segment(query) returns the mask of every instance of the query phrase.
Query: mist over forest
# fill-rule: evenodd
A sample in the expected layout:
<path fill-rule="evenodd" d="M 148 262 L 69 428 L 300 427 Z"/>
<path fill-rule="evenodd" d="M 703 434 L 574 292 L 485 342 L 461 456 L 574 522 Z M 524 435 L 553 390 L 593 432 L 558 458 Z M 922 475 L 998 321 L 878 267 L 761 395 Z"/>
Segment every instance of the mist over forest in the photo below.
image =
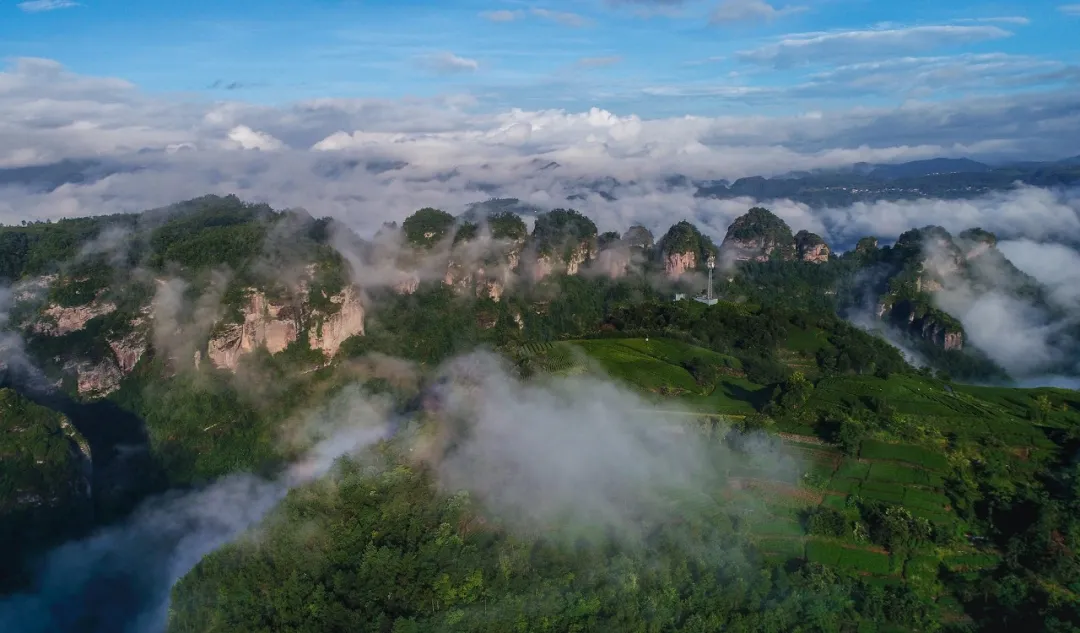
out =
<path fill-rule="evenodd" d="M 858 633 L 1080 632 L 1080 101 L 1075 5 L 1032 2 L 1009 14 L 975 0 L 919 10 L 879 3 L 655 0 L 523 3 L 262 3 L 256 17 L 243 8 L 29 0 L 0 8 L 0 633 L 372 632 L 771 631 Z"/>

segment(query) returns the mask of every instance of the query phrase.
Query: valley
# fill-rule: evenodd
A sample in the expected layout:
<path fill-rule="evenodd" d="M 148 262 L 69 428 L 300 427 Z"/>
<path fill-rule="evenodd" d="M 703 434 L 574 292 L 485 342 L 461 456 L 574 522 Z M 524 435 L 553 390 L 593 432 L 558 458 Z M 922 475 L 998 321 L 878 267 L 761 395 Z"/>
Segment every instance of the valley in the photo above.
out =
<path fill-rule="evenodd" d="M 37 564 L 53 546 L 134 524 L 158 495 L 198 495 L 239 474 L 278 483 L 328 438 L 373 418 L 393 431 L 368 451 L 344 451 L 328 478 L 292 484 L 261 527 L 224 538 L 178 573 L 165 623 L 169 631 L 330 630 L 403 631 L 608 630 L 788 630 L 871 631 L 999 630 L 1037 619 L 1060 632 L 1079 617 L 1080 392 L 1050 387 L 1018 388 L 1015 379 L 1039 378 L 1000 364 L 968 334 L 973 293 L 997 293 L 1074 324 L 1041 284 L 1009 263 L 988 232 L 915 227 L 887 246 L 870 237 L 844 253 L 755 206 L 715 240 L 686 220 L 656 237 L 642 225 L 603 234 L 589 217 L 568 208 L 538 213 L 531 223 L 503 208 L 457 216 L 428 207 L 367 237 L 331 220 L 213 195 L 137 215 L 106 216 L 0 228 L 0 275 L 10 287 L 3 376 L 3 524 L 9 537 L 3 588 L 16 598 L 34 587 Z M 68 613 L 82 630 L 98 630 L 102 614 L 136 620 L 170 596 L 121 598 L 104 604 L 79 599 Z M 1076 331 L 1061 327 L 1055 335 L 1066 360 L 1077 348 Z M 134 584 L 146 570 L 109 567 L 111 579 Z M 1037 371 L 1068 376 L 1075 368 L 1053 358 Z M 703 290 L 714 262 L 713 306 L 694 300 Z M 71 598 L 44 593 L 45 613 Z M 199 541 L 201 532 L 180 532 L 177 542 Z"/>

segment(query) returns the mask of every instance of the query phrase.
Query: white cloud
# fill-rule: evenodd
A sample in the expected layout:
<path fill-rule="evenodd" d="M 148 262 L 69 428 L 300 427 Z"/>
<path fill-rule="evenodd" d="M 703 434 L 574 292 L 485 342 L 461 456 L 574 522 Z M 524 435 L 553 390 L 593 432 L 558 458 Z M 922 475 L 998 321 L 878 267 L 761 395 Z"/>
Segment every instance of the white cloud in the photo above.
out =
<path fill-rule="evenodd" d="M 1080 16 L 1080 4 L 1067 4 L 1063 5 L 1059 5 L 1058 10 L 1062 13 L 1066 15 L 1073 16 Z"/>
<path fill-rule="evenodd" d="M 275 108 L 233 101 L 210 104 L 172 101 L 144 94 L 124 81 L 76 75 L 47 60 L 20 60 L 0 75 L 0 166 L 45 165 L 72 157 L 105 160 L 101 176 L 47 190 L 15 186 L 0 188 L 0 223 L 146 209 L 209 193 L 232 193 L 279 207 L 304 207 L 317 215 L 332 215 L 363 232 L 373 231 L 385 220 L 400 220 L 419 207 L 436 206 L 458 213 L 469 203 L 493 196 L 515 197 L 544 207 L 573 206 L 592 215 L 604 230 L 622 230 L 635 221 L 661 231 L 681 217 L 692 219 L 720 237 L 732 219 L 760 201 L 799 228 L 808 228 L 842 243 L 871 233 L 890 238 L 911 227 L 935 222 L 956 230 L 978 225 L 1016 237 L 1080 239 L 1076 196 L 1031 188 L 970 201 L 875 202 L 835 209 L 815 209 L 788 201 L 695 198 L 693 188 L 664 184 L 673 173 L 693 178 L 735 178 L 870 162 L 892 162 L 940 156 L 1060 157 L 1076 151 L 1068 131 L 1077 129 L 1080 98 L 1074 91 L 936 103 L 910 103 L 898 108 L 860 108 L 785 116 L 734 116 L 649 119 L 594 109 L 585 112 L 512 110 L 492 113 L 475 109 L 476 101 L 457 95 L 431 99 L 389 100 L 318 99 Z M 609 202 L 594 192 L 596 180 L 617 200 Z M 244 147 L 275 151 L 240 152 Z M 567 202 L 574 193 L 586 198 Z"/>
<path fill-rule="evenodd" d="M 928 57 L 895 57 L 890 59 L 837 66 L 826 71 L 812 75 L 808 83 L 788 89 L 787 93 L 811 92 L 822 94 L 842 92 L 911 95 L 928 94 L 939 91 L 977 90 L 986 91 L 1029 82 L 1035 84 L 1069 80 L 1068 75 L 1063 73 L 1070 68 L 1061 62 L 1026 56 L 997 53 Z"/>
<path fill-rule="evenodd" d="M 524 12 L 519 10 L 498 10 L 483 12 L 479 15 L 485 19 L 495 22 L 511 22 L 521 18 L 524 14 Z"/>
<path fill-rule="evenodd" d="M 1028 239 L 999 242 L 998 247 L 1007 258 L 1022 271 L 1032 276 L 1049 288 L 1053 299 L 1062 307 L 1073 310 L 1080 308 L 1080 252 L 1063 245 Z"/>
<path fill-rule="evenodd" d="M 940 47 L 946 47 L 1008 37 L 1012 34 L 998 26 L 975 26 L 938 25 L 910 27 L 800 34 L 786 36 L 781 40 L 755 49 L 743 51 L 738 54 L 740 60 L 752 63 L 780 67 L 826 62 L 844 62 L 852 59 L 886 57 L 891 55 L 916 53 Z"/>
<path fill-rule="evenodd" d="M 251 150 L 260 150 L 269 151 L 282 149 L 284 145 L 281 141 L 267 134 L 253 130 L 245 125 L 240 125 L 229 131 L 228 138 L 241 148 Z"/>
<path fill-rule="evenodd" d="M 585 67 L 599 67 L 615 65 L 623 61 L 622 56 L 606 56 L 602 57 L 585 57 L 581 58 L 577 61 L 577 65 Z"/>
<path fill-rule="evenodd" d="M 22 11 L 30 13 L 44 12 L 80 6 L 80 3 L 70 0 L 27 0 L 16 5 Z"/>
<path fill-rule="evenodd" d="M 795 5 L 786 6 L 778 9 L 764 0 L 723 0 L 713 12 L 710 18 L 710 23 L 717 24 L 760 20 L 769 21 L 783 16 L 806 11 L 808 7 Z"/>
<path fill-rule="evenodd" d="M 482 12 L 480 16 L 490 21 L 503 23 L 517 21 L 530 15 L 539 18 L 553 21 L 565 26 L 576 28 L 588 26 L 592 24 L 591 20 L 579 14 L 534 7 L 528 10 L 501 10 Z"/>
<path fill-rule="evenodd" d="M 565 26 L 574 27 L 583 27 L 592 24 L 590 20 L 576 13 L 556 11 L 540 8 L 532 8 L 530 11 L 533 16 L 554 21 Z"/>
<path fill-rule="evenodd" d="M 683 6 L 688 4 L 688 0 L 605 0 L 606 4 L 613 7 L 628 7 L 632 8 L 635 14 L 641 17 L 668 16 L 675 16 L 679 14 Z"/>
<path fill-rule="evenodd" d="M 471 72 L 476 71 L 479 67 L 479 62 L 474 59 L 459 56 L 449 51 L 445 51 L 421 57 L 419 60 L 422 66 L 436 72 L 443 73 Z"/>
<path fill-rule="evenodd" d="M 960 23 L 994 23 L 1020 25 L 1027 25 L 1032 22 L 1029 18 L 1022 16 L 997 16 L 995 17 L 969 18 L 959 19 L 954 22 Z"/>

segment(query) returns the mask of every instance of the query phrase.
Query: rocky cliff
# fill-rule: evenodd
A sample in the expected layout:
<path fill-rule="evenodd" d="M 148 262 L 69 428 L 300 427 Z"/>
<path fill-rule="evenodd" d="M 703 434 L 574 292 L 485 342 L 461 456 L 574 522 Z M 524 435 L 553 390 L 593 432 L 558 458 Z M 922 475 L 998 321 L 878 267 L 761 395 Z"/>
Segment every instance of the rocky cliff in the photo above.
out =
<path fill-rule="evenodd" d="M 50 350 L 54 362 L 62 373 L 73 378 L 75 388 L 80 395 L 91 397 L 103 397 L 118 389 L 123 378 L 132 372 L 148 349 L 146 320 L 143 314 L 126 320 L 124 314 L 118 312 L 116 302 L 95 298 L 85 305 L 75 306 L 63 306 L 53 303 L 47 304 L 32 317 L 26 327 L 35 346 Z M 32 303 L 39 294 L 23 297 Z M 106 326 L 102 321 L 107 317 L 110 323 Z"/>
<path fill-rule="evenodd" d="M 966 313 L 966 306 L 983 292 L 1030 292 L 1033 281 L 1014 268 L 996 248 L 996 236 L 980 229 L 967 230 L 954 237 L 941 226 L 928 226 L 907 231 L 900 236 L 894 246 L 879 250 L 865 240 L 860 241 L 856 255 L 876 257 L 892 268 L 885 292 L 880 296 L 877 308 L 879 318 L 888 319 L 927 341 L 946 350 L 961 350 L 965 343 L 964 327 L 954 315 Z"/>
<path fill-rule="evenodd" d="M 589 219 L 575 210 L 557 209 L 537 216 L 529 245 L 534 257 L 530 265 L 531 278 L 535 281 L 539 281 L 554 273 L 578 274 L 584 265 L 598 255 L 598 233 L 596 225 Z"/>
<path fill-rule="evenodd" d="M 697 227 L 686 221 L 680 221 L 669 229 L 657 244 L 666 275 L 672 279 L 676 279 L 689 272 L 705 268 L 708 261 L 716 257 L 718 250 L 711 240 L 700 232 Z"/>
<path fill-rule="evenodd" d="M 222 326 L 208 343 L 207 356 L 216 367 L 236 370 L 241 357 L 263 347 L 272 354 L 281 352 L 298 339 L 300 314 L 291 304 L 270 302 L 264 293 L 254 288 L 247 288 L 248 300 L 241 310 L 242 322 Z"/>
<path fill-rule="evenodd" d="M 786 223 L 768 210 L 760 207 L 755 207 L 735 220 L 729 227 L 721 246 L 721 250 L 725 258 L 737 261 L 746 261 L 765 262 L 775 258 L 789 261 L 796 258 L 797 254 L 795 237 Z"/>
<path fill-rule="evenodd" d="M 303 294 L 299 293 L 295 302 L 270 302 L 264 293 L 251 287 L 247 290 L 248 298 L 241 311 L 242 322 L 222 325 L 208 343 L 206 356 L 217 367 L 235 371 L 243 357 L 261 348 L 272 354 L 280 353 L 299 340 L 301 332 L 307 332 L 310 348 L 322 352 L 327 359 L 332 358 L 346 339 L 364 333 L 365 311 L 358 292 L 348 285 L 341 293 L 326 297 L 331 307 L 325 311 L 311 308 Z"/>
<path fill-rule="evenodd" d="M 62 306 L 55 304 L 48 305 L 41 314 L 40 319 L 32 326 L 36 333 L 52 336 L 62 336 L 82 330 L 93 318 L 113 313 L 117 308 L 116 303 L 96 299 L 87 304 L 76 306 Z"/>
<path fill-rule="evenodd" d="M 321 350 L 327 358 L 332 358 L 338 351 L 344 341 L 351 337 L 364 334 L 364 324 L 365 310 L 360 300 L 360 296 L 354 288 L 348 287 L 340 294 L 330 298 L 331 302 L 340 307 L 333 313 L 328 315 L 315 314 L 317 322 L 314 328 L 309 334 L 309 338 L 312 349 Z"/>
<path fill-rule="evenodd" d="M 813 233 L 801 229 L 794 237 L 797 256 L 799 260 L 807 262 L 821 264 L 829 261 L 830 251 L 829 247 L 821 237 Z"/>

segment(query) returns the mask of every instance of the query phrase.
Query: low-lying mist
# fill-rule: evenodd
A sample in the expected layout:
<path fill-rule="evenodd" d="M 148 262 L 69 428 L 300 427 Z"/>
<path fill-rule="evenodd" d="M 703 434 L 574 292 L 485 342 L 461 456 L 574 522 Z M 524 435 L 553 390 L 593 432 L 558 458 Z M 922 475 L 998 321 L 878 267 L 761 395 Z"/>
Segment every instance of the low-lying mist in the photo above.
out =
<path fill-rule="evenodd" d="M 277 478 L 269 479 L 241 473 L 228 476 L 203 488 L 191 491 L 174 491 L 147 501 L 122 523 L 106 527 L 90 537 L 58 547 L 43 558 L 32 588 L 0 601 L 0 630 L 15 633 L 74 631 L 93 633 L 147 633 L 163 631 L 167 625 L 169 597 L 172 586 L 205 556 L 253 529 L 272 511 L 291 489 L 327 475 L 337 457 L 359 452 L 387 436 L 385 410 L 366 402 L 356 402 L 349 410 L 349 426 L 337 428 Z"/>
<path fill-rule="evenodd" d="M 280 476 L 270 479 L 236 473 L 196 491 L 176 491 L 146 502 L 128 520 L 47 554 L 33 588 L 0 602 L 0 630 L 27 633 L 63 630 L 117 633 L 147 633 L 165 630 L 171 586 L 209 553 L 248 534 L 258 540 L 258 526 L 293 488 L 327 476 L 338 457 L 358 454 L 400 429 L 387 446 L 401 459 L 431 470 L 440 489 L 447 494 L 467 493 L 490 522 L 524 534 L 573 539 L 594 534 L 612 537 L 627 547 L 641 545 L 645 527 L 676 517 L 679 500 L 722 505 L 718 492 L 732 473 L 746 471 L 764 477 L 790 480 L 797 475 L 797 463 L 777 444 L 761 440 L 742 442 L 737 450 L 709 441 L 693 429 L 693 416 L 684 411 L 661 409 L 627 389 L 599 376 L 554 377 L 522 383 L 508 364 L 488 352 L 476 352 L 447 361 L 423 394 L 424 408 L 403 424 L 388 396 L 368 394 L 360 383 L 342 389 L 322 407 L 297 416 L 289 429 L 287 449 L 306 442 L 310 448 Z M 415 379 L 415 367 L 397 359 L 374 357 L 365 365 L 374 375 L 390 373 L 407 381 Z M 368 460 L 375 465 L 393 463 L 373 456 Z"/>

